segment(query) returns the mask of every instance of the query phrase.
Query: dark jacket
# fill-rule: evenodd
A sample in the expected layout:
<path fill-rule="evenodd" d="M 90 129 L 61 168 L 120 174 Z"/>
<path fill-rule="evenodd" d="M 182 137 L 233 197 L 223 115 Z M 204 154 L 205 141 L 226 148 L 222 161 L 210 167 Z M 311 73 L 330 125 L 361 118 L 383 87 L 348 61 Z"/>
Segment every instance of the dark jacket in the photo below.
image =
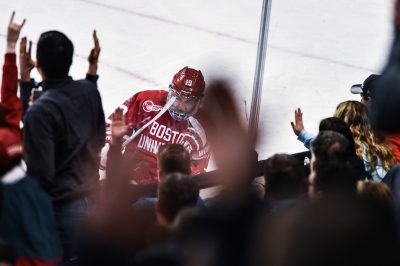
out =
<path fill-rule="evenodd" d="M 51 203 L 50 198 L 39 186 L 36 181 L 24 173 L 21 166 L 16 166 L 5 175 L 0 178 L 0 188 L 2 191 L 2 200 L 0 203 L 0 237 L 8 243 L 15 251 L 17 255 L 17 261 L 16 265 L 58 265 L 61 259 L 61 245 L 59 240 L 54 217 L 53 207 Z M 7 180 L 3 179 L 8 173 Z"/>
<path fill-rule="evenodd" d="M 75 81 L 69 76 L 67 79 L 42 82 L 44 93 L 28 110 L 24 119 L 24 151 L 29 174 L 36 178 L 56 203 L 61 203 L 78 198 L 98 187 L 98 155 L 104 143 L 105 137 L 105 119 L 100 95 L 95 84 L 87 80 L 81 80 Z"/>

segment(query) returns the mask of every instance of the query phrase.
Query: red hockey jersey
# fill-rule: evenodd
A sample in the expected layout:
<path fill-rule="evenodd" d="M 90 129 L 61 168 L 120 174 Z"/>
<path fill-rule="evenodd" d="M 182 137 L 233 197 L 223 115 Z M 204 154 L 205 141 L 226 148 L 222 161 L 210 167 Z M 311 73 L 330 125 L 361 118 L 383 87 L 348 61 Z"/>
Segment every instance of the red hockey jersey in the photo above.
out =
<path fill-rule="evenodd" d="M 129 158 L 135 158 L 139 163 L 134 165 L 134 169 L 132 169 L 132 178 L 139 184 L 146 184 L 158 182 L 157 167 L 157 153 L 159 145 L 178 143 L 183 145 L 190 153 L 192 162 L 191 165 L 192 175 L 202 173 L 206 170 L 210 156 L 210 151 L 205 130 L 210 124 L 204 113 L 200 109 L 194 116 L 184 121 L 178 121 L 171 117 L 168 110 L 147 127 L 125 147 L 124 156 L 129 156 Z M 168 92 L 161 90 L 139 92 L 126 101 L 121 107 L 124 111 L 126 124 L 132 124 L 132 127 L 128 133 L 130 135 L 141 128 L 160 112 L 166 103 Z M 111 141 L 111 115 L 106 123 L 107 143 Z"/>

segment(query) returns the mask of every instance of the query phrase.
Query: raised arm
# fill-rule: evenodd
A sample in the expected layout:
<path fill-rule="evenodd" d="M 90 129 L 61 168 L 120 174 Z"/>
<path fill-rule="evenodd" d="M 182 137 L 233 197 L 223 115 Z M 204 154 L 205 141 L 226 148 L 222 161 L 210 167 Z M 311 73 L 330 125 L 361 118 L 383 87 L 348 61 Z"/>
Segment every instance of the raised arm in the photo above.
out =
<path fill-rule="evenodd" d="M 125 164 L 121 152 L 121 148 L 123 137 L 128 131 L 128 127 L 125 122 L 123 111 L 121 108 L 117 108 L 112 115 L 111 130 L 112 137 L 112 141 L 108 153 L 107 157 L 108 157 L 106 165 L 106 173 L 108 177 L 113 177 L 107 179 L 109 184 L 115 185 L 120 183 L 123 179 L 124 168 Z"/>
<path fill-rule="evenodd" d="M 96 30 L 94 30 L 93 33 L 93 37 L 94 47 L 92 48 L 88 58 L 89 66 L 87 74 L 86 79 L 96 83 L 98 78 L 97 72 L 98 66 L 98 60 L 100 53 L 101 50 Z"/>
<path fill-rule="evenodd" d="M 293 131 L 298 137 L 297 139 L 302 142 L 307 149 L 311 149 L 311 144 L 315 138 L 315 135 L 312 134 L 306 131 L 304 127 L 303 118 L 303 114 L 300 108 L 299 108 L 295 110 L 295 122 L 291 122 L 291 124 Z"/>
<path fill-rule="evenodd" d="M 31 70 L 35 67 L 35 63 L 32 59 L 31 53 L 32 45 L 32 41 L 29 41 L 29 46 L 27 46 L 27 39 L 28 38 L 24 37 L 21 39 L 20 46 L 19 60 L 20 64 L 20 77 L 21 81 L 28 82 L 31 80 L 31 75 L 30 77 Z"/>
<path fill-rule="evenodd" d="M 24 116 L 29 106 L 30 97 L 31 95 L 31 91 L 35 84 L 33 79 L 31 79 L 31 70 L 35 67 L 35 63 L 32 59 L 31 54 L 32 43 L 33 42 L 29 41 L 29 45 L 27 48 L 27 37 L 22 37 L 20 44 L 19 61 L 20 65 L 20 96 L 22 104 L 23 112 Z"/>
<path fill-rule="evenodd" d="M 138 93 L 133 96 L 124 102 L 118 109 L 121 109 L 124 116 L 125 121 L 128 125 L 128 129 L 127 134 L 131 136 L 133 128 L 130 128 L 133 124 L 137 122 L 135 119 L 133 114 L 136 114 L 138 111 L 140 101 L 137 100 Z M 106 120 L 105 130 L 106 136 L 105 134 L 106 143 L 101 152 L 100 167 L 99 171 L 101 180 L 106 177 L 106 171 L 107 159 L 110 147 L 110 143 L 112 142 L 112 124 L 114 112 Z"/>
<path fill-rule="evenodd" d="M 7 47 L 6 52 L 9 53 L 14 53 L 15 55 L 15 50 L 16 44 L 18 40 L 20 33 L 21 30 L 24 25 L 26 20 L 24 19 L 21 24 L 14 23 L 15 11 L 14 11 L 11 16 L 8 27 L 7 36 Z"/>
<path fill-rule="evenodd" d="M 7 47 L 5 57 L 5 61 L 3 67 L 3 72 L 1 90 L 1 107 L 4 114 L 4 121 L 6 126 L 13 127 L 19 130 L 19 123 L 21 119 L 22 112 L 21 103 L 17 96 L 18 80 L 18 75 L 16 63 L 16 57 L 15 50 L 16 44 L 18 40 L 20 32 L 25 22 L 25 19 L 21 24 L 13 23 L 15 12 L 13 12 L 8 26 L 7 37 Z"/>
<path fill-rule="evenodd" d="M 299 108 L 295 110 L 295 122 L 291 122 L 292 129 L 296 136 L 300 136 L 299 135 L 303 129 L 304 131 L 303 117 L 303 113 L 302 113 L 300 108 Z"/>

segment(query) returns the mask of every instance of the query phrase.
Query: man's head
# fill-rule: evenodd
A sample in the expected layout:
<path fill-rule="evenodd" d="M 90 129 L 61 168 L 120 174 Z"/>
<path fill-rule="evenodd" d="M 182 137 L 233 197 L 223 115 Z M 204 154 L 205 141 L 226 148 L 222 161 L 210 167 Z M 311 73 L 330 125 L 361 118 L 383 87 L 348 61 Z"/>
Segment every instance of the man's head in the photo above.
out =
<path fill-rule="evenodd" d="M 41 73 L 44 80 L 49 79 L 61 79 L 67 77 L 69 72 L 70 67 L 72 63 L 74 48 L 72 43 L 67 36 L 60 32 L 56 31 L 47 31 L 49 32 L 42 33 L 39 39 L 37 46 L 37 65 L 40 73 Z"/>
<path fill-rule="evenodd" d="M 157 207 L 157 216 L 160 223 L 168 224 L 172 223 L 179 212 L 185 208 L 189 207 L 193 207 L 196 205 L 199 195 L 199 188 L 193 179 L 192 179 L 187 175 L 179 173 L 173 173 L 168 175 L 161 179 L 159 184 L 157 194 L 158 198 Z"/>
<path fill-rule="evenodd" d="M 167 144 L 159 147 L 157 156 L 158 170 L 160 181 L 165 176 L 172 173 L 176 172 L 188 175 L 192 174 L 191 173 L 191 161 L 189 152 L 185 149 L 183 145 L 179 144 Z"/>
<path fill-rule="evenodd" d="M 312 152 L 311 171 L 309 177 L 309 196 L 314 197 L 320 193 L 349 193 L 347 192 L 355 193 L 357 179 L 353 169 L 348 164 L 349 157 L 348 148 L 348 142 L 344 136 L 336 132 L 330 131 L 321 131 L 312 144 Z"/>
<path fill-rule="evenodd" d="M 322 120 L 321 121 L 319 125 L 319 131 L 328 131 L 326 130 L 337 132 L 341 134 L 348 140 L 349 144 L 349 152 L 354 153 L 355 153 L 355 143 L 354 138 L 349 126 L 342 120 L 336 117 L 329 117 Z"/>
<path fill-rule="evenodd" d="M 194 115 L 198 110 L 200 105 L 200 101 L 203 95 L 205 87 L 205 83 L 204 78 L 200 70 L 191 69 L 186 66 L 174 75 L 169 91 L 168 98 L 169 101 L 174 96 L 176 99 L 172 106 L 169 108 L 169 112 L 174 119 L 179 120 L 185 120 Z"/>
<path fill-rule="evenodd" d="M 20 163 L 22 152 L 20 136 L 15 134 L 11 129 L 7 128 L 0 128 L 0 176 L 3 175 L 10 170 L 16 165 Z"/>
<path fill-rule="evenodd" d="M 264 175 L 266 180 L 266 186 L 270 197 L 276 200 L 297 197 L 301 195 L 304 191 L 306 181 L 303 167 L 297 159 L 291 155 L 285 154 L 276 154 L 266 160 L 264 171 Z"/>
<path fill-rule="evenodd" d="M 351 93 L 356 94 L 360 94 L 362 98 L 361 101 L 362 102 L 366 104 L 370 104 L 369 103 L 376 87 L 377 82 L 379 82 L 381 75 L 373 74 L 372 74 L 362 83 L 364 84 L 356 84 L 351 87 Z"/>
<path fill-rule="evenodd" d="M 348 154 L 347 152 L 348 142 L 343 135 L 333 131 L 325 130 L 327 131 L 321 131 L 317 136 L 312 144 L 312 156 L 315 161 L 322 160 L 335 160 L 341 162 L 346 162 Z"/>

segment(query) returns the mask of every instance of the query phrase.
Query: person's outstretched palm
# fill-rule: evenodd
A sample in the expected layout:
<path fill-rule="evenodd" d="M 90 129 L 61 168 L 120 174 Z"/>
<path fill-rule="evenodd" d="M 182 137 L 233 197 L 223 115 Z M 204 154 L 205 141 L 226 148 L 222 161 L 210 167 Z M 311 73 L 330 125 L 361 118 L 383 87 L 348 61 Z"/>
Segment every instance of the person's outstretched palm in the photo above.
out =
<path fill-rule="evenodd" d="M 97 64 L 101 49 L 100 46 L 99 41 L 98 39 L 96 30 L 94 30 L 93 33 L 93 37 L 94 47 L 92 48 L 88 58 L 89 63 L 92 64 Z"/>
<path fill-rule="evenodd" d="M 295 110 L 295 122 L 291 122 L 292 130 L 293 128 L 294 133 L 298 136 L 300 133 L 304 128 L 303 119 L 302 117 L 303 113 L 302 113 L 300 108 L 297 108 L 299 109 Z"/>
<path fill-rule="evenodd" d="M 127 131 L 128 131 L 128 127 L 125 122 L 125 118 L 123 112 L 124 111 L 120 108 L 117 108 L 113 114 L 112 117 L 111 132 L 112 136 L 112 140 L 120 142 L 121 141 L 123 136 L 126 135 Z"/>
<path fill-rule="evenodd" d="M 29 41 L 29 45 L 27 50 L 27 39 L 28 38 L 24 37 L 21 39 L 20 46 L 20 52 L 19 56 L 20 68 L 20 72 L 21 80 L 26 81 L 30 81 L 30 76 L 31 70 L 35 67 L 35 63 L 32 59 L 31 54 L 32 47 L 32 43 L 33 42 Z"/>

